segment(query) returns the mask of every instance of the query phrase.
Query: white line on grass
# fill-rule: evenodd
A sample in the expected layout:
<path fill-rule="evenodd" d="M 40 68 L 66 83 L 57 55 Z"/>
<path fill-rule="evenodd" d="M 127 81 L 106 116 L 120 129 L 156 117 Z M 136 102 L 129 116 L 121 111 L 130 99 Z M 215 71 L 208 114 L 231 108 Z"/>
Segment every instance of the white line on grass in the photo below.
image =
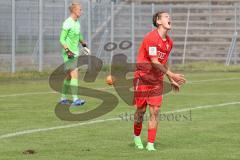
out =
<path fill-rule="evenodd" d="M 208 82 L 222 81 L 229 80 L 240 80 L 240 78 L 224 78 L 220 79 L 213 79 L 199 80 L 186 82 L 190 84 L 195 83 Z"/>
<path fill-rule="evenodd" d="M 223 107 L 224 106 L 233 105 L 240 104 L 240 102 L 227 102 L 229 103 L 224 103 L 212 105 L 205 105 L 199 106 L 188 108 L 181 109 L 173 111 L 164 112 L 165 114 L 170 113 L 174 113 L 183 112 L 191 110 L 203 109 L 210 108 Z"/>
<path fill-rule="evenodd" d="M 30 130 L 26 130 L 13 133 L 11 133 L 3 135 L 0 136 L 0 139 L 11 138 L 9 137 L 14 137 L 22 135 L 34 133 L 39 132 L 45 132 L 53 130 L 62 129 L 71 128 L 80 126 L 89 124 L 93 124 L 109 121 L 113 121 L 120 120 L 120 118 L 113 118 L 109 119 L 101 120 L 90 121 L 82 123 L 78 123 L 74 124 L 66 125 L 59 126 L 47 128 L 34 129 Z"/>
<path fill-rule="evenodd" d="M 59 93 L 54 91 L 50 91 L 48 92 L 28 92 L 16 94 L 10 94 L 4 95 L 0 95 L 0 98 L 11 97 L 20 96 L 35 95 L 46 94 L 50 94 Z M 226 78 L 222 79 L 208 79 L 204 80 L 192 81 L 188 81 L 187 84 L 192 84 L 199 83 L 219 81 L 228 80 L 239 80 L 240 78 Z M 112 87 L 106 87 L 102 88 L 95 88 L 98 90 L 106 90 L 115 89 Z M 124 87 L 123 85 L 122 87 Z M 126 85 L 125 87 L 127 87 Z"/>
<path fill-rule="evenodd" d="M 16 94 L 10 94 L 4 95 L 0 95 L 0 98 L 10 97 L 21 96 L 34 95 L 49 94 L 55 94 L 59 92 L 54 91 L 50 91 L 48 92 L 28 92 Z M 95 88 L 98 90 L 106 90 L 113 89 L 113 87 L 107 87 L 103 88 Z"/>
<path fill-rule="evenodd" d="M 100 123 L 110 121 L 114 121 L 121 120 L 121 118 L 113 118 L 109 119 L 97 120 L 85 122 L 73 124 L 67 125 L 57 126 L 48 128 L 44 128 L 28 130 L 21 131 L 13 133 L 11 133 L 3 135 L 0 136 L 0 139 L 4 139 L 18 136 L 35 133 L 40 132 L 45 132 L 54 130 L 70 128 L 86 125 Z M 176 113 L 183 112 L 191 110 L 203 109 L 208 108 L 221 107 L 225 106 L 232 105 L 240 104 L 240 102 L 227 102 L 229 103 L 224 103 L 212 105 L 205 105 L 194 107 L 181 109 L 173 111 L 164 112 L 165 114 L 172 113 Z"/>
<path fill-rule="evenodd" d="M 181 93 L 175 94 L 173 95 L 180 96 L 240 96 L 240 93 L 227 93 L 229 94 L 225 93 L 216 93 L 212 92 L 214 93 L 192 93 L 186 94 L 188 93 Z"/>
<path fill-rule="evenodd" d="M 57 92 L 52 91 L 50 92 L 28 92 L 16 94 L 1 95 L 0 94 L 0 98 L 11 97 L 21 96 L 32 95 L 46 94 L 50 94 L 57 93 Z"/>

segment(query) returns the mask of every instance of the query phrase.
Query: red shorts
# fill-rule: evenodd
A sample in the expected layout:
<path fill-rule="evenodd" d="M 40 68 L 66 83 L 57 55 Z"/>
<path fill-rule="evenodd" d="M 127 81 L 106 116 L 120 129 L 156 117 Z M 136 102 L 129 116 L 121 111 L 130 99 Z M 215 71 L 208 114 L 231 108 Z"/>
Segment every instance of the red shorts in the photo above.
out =
<path fill-rule="evenodd" d="M 135 106 L 140 108 L 145 107 L 148 105 L 151 105 L 160 107 L 162 103 L 163 95 L 163 80 L 160 80 L 159 83 L 153 85 L 144 83 L 142 79 L 141 81 L 141 78 L 135 78 L 133 84 L 134 82 L 134 94 L 133 103 Z"/>

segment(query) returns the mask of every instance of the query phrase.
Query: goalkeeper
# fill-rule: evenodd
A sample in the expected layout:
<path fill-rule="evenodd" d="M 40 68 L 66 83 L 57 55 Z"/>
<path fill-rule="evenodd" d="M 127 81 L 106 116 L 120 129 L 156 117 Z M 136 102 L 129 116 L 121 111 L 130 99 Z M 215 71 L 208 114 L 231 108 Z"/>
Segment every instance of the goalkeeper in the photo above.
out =
<path fill-rule="evenodd" d="M 62 52 L 61 50 L 62 55 L 65 65 L 65 70 L 67 75 L 63 83 L 62 92 L 60 103 L 63 104 L 70 104 L 70 103 L 67 99 L 66 95 L 69 87 L 71 86 L 71 90 L 73 99 L 73 105 L 79 106 L 84 104 L 86 102 L 85 101 L 79 98 L 78 95 L 78 76 L 77 59 L 79 55 L 79 43 L 82 43 L 81 44 L 85 50 L 89 53 L 89 50 L 80 31 L 80 23 L 78 19 L 82 14 L 83 13 L 81 4 L 77 3 L 72 3 L 69 8 L 70 12 L 70 17 L 66 19 L 63 23 L 60 37 L 60 41 L 62 48 Z"/>

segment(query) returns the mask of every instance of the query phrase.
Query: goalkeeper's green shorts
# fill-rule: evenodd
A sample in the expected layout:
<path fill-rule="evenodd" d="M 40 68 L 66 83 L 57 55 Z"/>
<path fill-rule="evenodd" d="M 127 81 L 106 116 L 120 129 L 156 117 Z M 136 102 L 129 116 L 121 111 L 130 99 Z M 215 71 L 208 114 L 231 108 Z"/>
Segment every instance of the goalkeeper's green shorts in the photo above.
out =
<path fill-rule="evenodd" d="M 78 60 L 78 57 L 75 57 L 71 59 L 69 59 L 66 53 L 67 52 L 62 52 L 62 55 L 64 63 L 64 70 L 66 71 L 70 70 L 74 70 L 74 69 L 78 68 L 77 64 Z"/>

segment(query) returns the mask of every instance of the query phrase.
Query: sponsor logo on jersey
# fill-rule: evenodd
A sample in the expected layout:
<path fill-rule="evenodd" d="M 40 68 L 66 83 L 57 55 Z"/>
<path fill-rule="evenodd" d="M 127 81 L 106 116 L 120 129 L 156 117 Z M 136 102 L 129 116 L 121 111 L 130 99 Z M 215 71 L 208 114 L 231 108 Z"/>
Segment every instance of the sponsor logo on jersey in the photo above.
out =
<path fill-rule="evenodd" d="M 158 52 L 158 58 L 163 60 L 165 57 L 166 53 L 159 51 Z"/>
<path fill-rule="evenodd" d="M 152 56 L 156 56 L 157 54 L 157 48 L 155 47 L 149 47 L 149 55 Z"/>

